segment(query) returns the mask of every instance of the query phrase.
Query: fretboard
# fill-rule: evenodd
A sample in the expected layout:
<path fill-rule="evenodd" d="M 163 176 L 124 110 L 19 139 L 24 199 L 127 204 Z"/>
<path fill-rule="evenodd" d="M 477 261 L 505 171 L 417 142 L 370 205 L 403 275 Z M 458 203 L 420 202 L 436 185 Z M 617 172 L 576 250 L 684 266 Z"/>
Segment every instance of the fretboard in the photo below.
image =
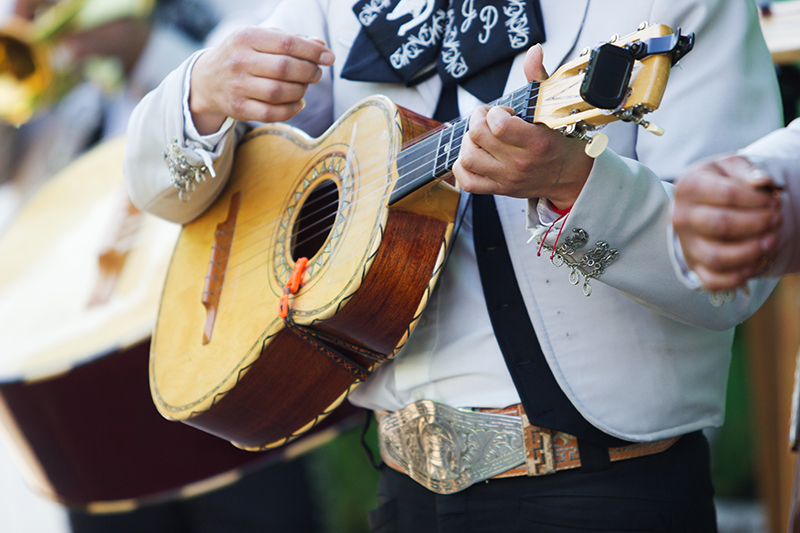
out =
<path fill-rule="evenodd" d="M 459 155 L 463 137 L 467 133 L 470 117 L 466 116 L 447 124 L 428 137 L 401 151 L 397 159 L 398 181 L 391 195 L 389 203 L 391 205 L 432 181 L 445 177 L 451 170 Z M 491 103 L 492 106 L 504 106 L 513 109 L 515 114 L 532 123 L 540 82 L 533 81 L 521 88 Z"/>

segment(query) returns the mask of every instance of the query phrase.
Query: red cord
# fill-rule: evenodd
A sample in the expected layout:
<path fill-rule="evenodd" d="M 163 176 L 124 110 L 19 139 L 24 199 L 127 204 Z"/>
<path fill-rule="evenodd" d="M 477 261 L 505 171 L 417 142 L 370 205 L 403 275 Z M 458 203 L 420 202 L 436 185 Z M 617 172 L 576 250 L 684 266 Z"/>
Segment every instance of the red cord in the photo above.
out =
<path fill-rule="evenodd" d="M 567 214 L 571 211 L 572 207 L 573 206 L 570 206 L 562 210 L 557 208 L 550 201 L 550 206 L 553 211 L 562 216 Z"/>
<path fill-rule="evenodd" d="M 560 238 L 561 233 L 566 222 L 566 216 L 570 213 L 572 206 L 562 210 L 557 208 L 549 201 L 550 208 L 560 216 L 553 222 L 549 226 L 541 242 L 536 256 L 541 256 L 541 251 L 543 247 L 550 230 L 560 221 L 564 220 L 559 230 L 553 246 L 550 258 L 552 260 L 555 256 L 557 244 Z"/>
<path fill-rule="evenodd" d="M 283 294 L 280 299 L 279 306 L 279 317 L 283 319 L 288 318 L 289 308 L 289 295 L 296 293 L 300 286 L 302 278 L 309 261 L 307 257 L 301 257 L 296 262 L 293 270 L 284 288 Z"/>

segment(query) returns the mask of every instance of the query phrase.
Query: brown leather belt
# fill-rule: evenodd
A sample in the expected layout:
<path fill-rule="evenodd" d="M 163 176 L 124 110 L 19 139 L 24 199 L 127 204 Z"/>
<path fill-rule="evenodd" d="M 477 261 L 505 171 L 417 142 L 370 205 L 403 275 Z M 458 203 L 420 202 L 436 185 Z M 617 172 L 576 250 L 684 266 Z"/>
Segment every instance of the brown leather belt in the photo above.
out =
<path fill-rule="evenodd" d="M 578 447 L 578 439 L 574 436 L 563 432 L 550 430 L 529 424 L 527 417 L 521 403 L 501 409 L 481 409 L 482 412 L 519 416 L 522 421 L 526 455 L 526 463 L 495 476 L 497 478 L 527 475 L 542 475 L 554 473 L 562 470 L 579 468 L 581 464 Z M 666 450 L 674 444 L 680 437 L 633 444 L 620 447 L 608 448 L 609 457 L 612 462 L 655 454 Z"/>
<path fill-rule="evenodd" d="M 499 409 L 482 409 L 475 411 L 457 409 L 424 399 L 394 413 L 376 411 L 379 427 L 379 441 L 383 460 L 390 467 L 408 475 L 434 492 L 447 494 L 459 491 L 479 481 L 516 476 L 540 476 L 580 467 L 581 463 L 577 438 L 564 432 L 550 430 L 529 424 L 521 404 Z M 611 462 L 659 453 L 673 445 L 679 437 L 608 449 Z"/>

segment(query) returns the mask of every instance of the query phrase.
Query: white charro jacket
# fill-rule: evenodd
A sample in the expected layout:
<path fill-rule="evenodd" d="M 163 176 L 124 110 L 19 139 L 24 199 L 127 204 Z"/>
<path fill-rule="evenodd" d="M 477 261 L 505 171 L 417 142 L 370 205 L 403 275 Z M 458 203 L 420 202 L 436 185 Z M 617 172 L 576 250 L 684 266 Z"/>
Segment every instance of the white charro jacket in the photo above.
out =
<path fill-rule="evenodd" d="M 660 139 L 631 124 L 615 123 L 606 128 L 611 148 L 600 156 L 562 231 L 562 239 L 580 228 L 589 236 L 587 244 L 576 256 L 604 241 L 619 255 L 592 284 L 591 297 L 569 282 L 569 268 L 550 265 L 549 254 L 537 255 L 538 246 L 527 244 L 526 224 L 537 226 L 536 202 L 500 197 L 497 203 L 519 284 L 545 356 L 559 384 L 578 410 L 594 425 L 614 436 L 632 440 L 653 440 L 722 423 L 733 327 L 759 308 L 775 284 L 759 281 L 751 293 L 721 307 L 712 307 L 706 294 L 686 289 L 673 274 L 667 243 L 672 179 L 696 159 L 740 148 L 779 126 L 778 93 L 770 58 L 760 34 L 753 0 L 542 0 L 547 41 L 543 44 L 546 69 L 550 72 L 586 47 L 634 31 L 643 20 L 697 33 L 695 49 L 674 68 L 660 109 L 648 117 L 667 131 Z M 229 172 L 236 136 L 229 132 L 205 145 L 186 140 L 181 102 L 188 62 L 142 102 L 134 114 L 129 129 L 125 173 L 134 202 L 142 208 L 179 223 L 198 216 L 211 203 Z M 281 5 L 267 24 L 325 39 L 339 60 L 307 94 L 310 104 L 293 122 L 317 136 L 348 108 L 371 94 L 382 93 L 400 105 L 430 117 L 438 100 L 440 84 L 437 79 L 414 88 L 343 80 L 337 77 L 359 28 L 349 0 L 292 0 Z M 179 202 L 162 155 L 174 138 L 191 163 L 200 164 L 202 148 L 211 149 L 217 178 L 200 185 L 189 203 Z M 526 84 L 519 56 L 507 81 L 507 92 Z M 462 113 L 471 110 L 469 96 L 460 94 Z"/>

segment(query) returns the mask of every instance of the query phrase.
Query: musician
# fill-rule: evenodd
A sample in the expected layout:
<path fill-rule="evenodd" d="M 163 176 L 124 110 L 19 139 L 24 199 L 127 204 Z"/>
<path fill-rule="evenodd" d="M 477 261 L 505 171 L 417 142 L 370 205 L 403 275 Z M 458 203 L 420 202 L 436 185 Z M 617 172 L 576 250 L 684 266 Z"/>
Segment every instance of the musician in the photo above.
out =
<path fill-rule="evenodd" d="M 124 173 L 134 202 L 148 211 L 183 224 L 201 215 L 220 193 L 235 156 L 237 139 L 251 123 L 285 121 L 318 136 L 342 113 L 367 96 L 380 92 L 407 109 L 443 120 L 473 113 L 454 173 L 465 194 L 454 249 L 420 323 L 397 358 L 383 365 L 349 397 L 353 403 L 375 410 L 380 419 L 394 421 L 416 407 L 436 402 L 439 428 L 464 418 L 464 435 L 478 429 L 499 432 L 497 420 L 483 410 L 510 407 L 510 418 L 527 427 L 529 457 L 534 457 L 534 437 L 557 456 L 554 462 L 532 460 L 498 479 L 456 477 L 470 487 L 451 493 L 437 481 L 436 467 L 447 467 L 445 450 L 456 443 L 441 433 L 405 434 L 404 443 L 420 439 L 430 446 L 400 450 L 422 461 L 411 479 L 396 458 L 385 456 L 378 493 L 381 505 L 368 516 L 372 531 L 547 531 L 610 530 L 715 531 L 707 445 L 700 429 L 721 424 L 733 327 L 758 308 L 774 285 L 763 280 L 731 305 L 714 308 L 707 295 L 686 289 L 673 275 L 666 242 L 672 179 L 695 160 L 738 147 L 777 127 L 780 119 L 777 88 L 753 2 L 702 0 L 472 2 L 373 2 L 294 0 L 285 2 L 259 27 L 244 28 L 220 45 L 192 57 L 136 108 L 130 126 Z M 507 110 L 480 106 L 532 80 L 540 80 L 586 47 L 632 31 L 644 20 L 696 33 L 696 48 L 673 69 L 661 108 L 650 117 L 667 131 L 661 139 L 626 122 L 606 126 L 610 147 L 594 160 L 585 156 L 583 143 L 511 116 Z M 452 56 L 436 51 L 396 71 L 388 53 L 439 21 L 448 5 L 461 37 L 445 39 L 448 51 L 460 51 L 472 74 L 457 84 L 452 75 Z M 495 205 L 513 269 L 509 276 L 483 264 L 498 235 L 488 235 Z M 171 176 L 166 163 L 185 162 L 209 178 L 190 193 L 180 176 Z M 549 258 L 569 260 L 560 247 L 569 236 L 581 268 L 555 267 Z M 520 295 L 487 307 L 486 300 L 506 291 L 515 276 Z M 494 465 L 492 451 L 480 447 L 471 460 Z M 522 49 L 508 47 L 511 30 L 528 39 Z M 511 21 L 515 7 L 525 10 L 524 32 Z M 599 268 L 590 271 L 584 251 L 600 256 Z M 391 438 L 384 423 L 380 439 Z"/>
<path fill-rule="evenodd" d="M 678 276 L 691 288 L 704 288 L 710 291 L 734 290 L 752 282 L 753 276 L 777 276 L 800 271 L 800 254 L 797 249 L 800 214 L 800 120 L 796 119 L 785 128 L 772 133 L 737 152 L 697 164 L 681 176 L 676 187 L 673 217 L 674 234 L 671 241 L 675 249 L 674 264 Z"/>

